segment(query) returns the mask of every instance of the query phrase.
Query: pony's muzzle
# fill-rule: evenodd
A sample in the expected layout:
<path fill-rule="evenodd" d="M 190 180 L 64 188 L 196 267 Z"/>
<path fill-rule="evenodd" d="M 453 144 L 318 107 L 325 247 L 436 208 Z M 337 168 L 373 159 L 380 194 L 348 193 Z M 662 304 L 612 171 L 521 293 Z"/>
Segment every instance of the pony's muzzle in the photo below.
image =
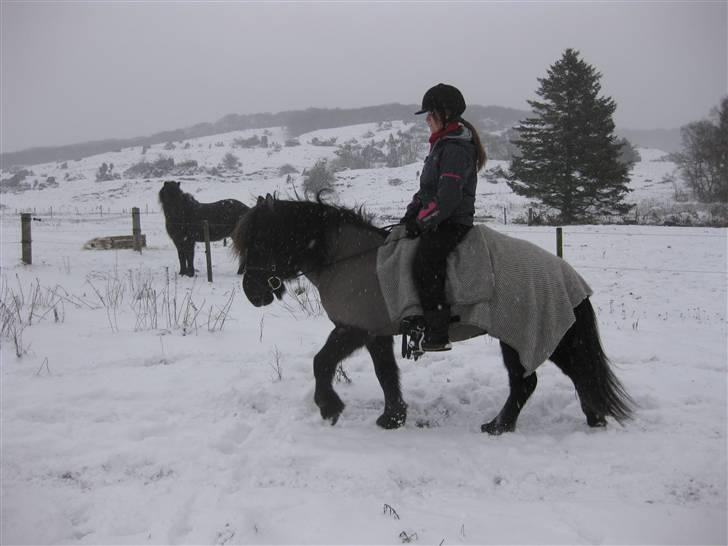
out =
<path fill-rule="evenodd" d="M 247 298 L 254 306 L 259 307 L 268 305 L 274 301 L 273 291 L 269 283 L 270 279 L 264 280 L 250 275 L 249 273 L 245 273 L 242 282 L 242 288 Z M 278 290 L 280 292 L 280 285 Z"/>

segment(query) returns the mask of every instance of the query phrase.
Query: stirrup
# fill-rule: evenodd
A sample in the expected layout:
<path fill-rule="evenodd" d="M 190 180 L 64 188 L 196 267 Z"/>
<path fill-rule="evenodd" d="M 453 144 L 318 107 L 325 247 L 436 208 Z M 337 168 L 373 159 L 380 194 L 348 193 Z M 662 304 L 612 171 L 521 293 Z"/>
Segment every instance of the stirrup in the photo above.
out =
<path fill-rule="evenodd" d="M 404 317 L 400 323 L 400 332 L 402 336 L 402 347 L 401 352 L 403 358 L 417 360 L 426 352 L 422 349 L 422 344 L 425 336 L 426 324 L 423 316 L 417 316 Z"/>

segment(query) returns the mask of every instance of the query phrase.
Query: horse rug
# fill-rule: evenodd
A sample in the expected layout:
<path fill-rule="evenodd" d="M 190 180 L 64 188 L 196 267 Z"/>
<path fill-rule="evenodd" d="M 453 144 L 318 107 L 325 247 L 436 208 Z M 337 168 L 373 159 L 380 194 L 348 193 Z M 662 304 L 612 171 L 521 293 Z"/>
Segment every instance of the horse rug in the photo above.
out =
<path fill-rule="evenodd" d="M 574 308 L 593 293 L 586 281 L 564 260 L 527 241 L 505 235 L 483 225 L 476 225 L 448 257 L 447 266 L 446 295 L 453 315 L 460 318 L 449 327 L 451 340 L 458 341 L 486 333 L 506 343 L 517 351 L 527 374 L 531 373 L 553 353 L 560 341 L 575 321 Z M 412 275 L 412 263 L 420 239 L 406 239 L 404 226 L 396 226 L 377 252 L 377 276 L 390 319 L 397 325 L 404 317 L 423 314 Z"/>

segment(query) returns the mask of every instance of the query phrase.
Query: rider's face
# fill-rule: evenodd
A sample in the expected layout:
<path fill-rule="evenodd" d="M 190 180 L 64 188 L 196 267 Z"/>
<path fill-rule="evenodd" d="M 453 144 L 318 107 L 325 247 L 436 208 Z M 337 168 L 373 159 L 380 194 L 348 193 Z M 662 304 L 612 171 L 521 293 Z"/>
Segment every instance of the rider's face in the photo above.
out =
<path fill-rule="evenodd" d="M 431 133 L 435 133 L 443 129 L 443 125 L 436 112 L 427 112 L 426 122 L 431 132 Z"/>

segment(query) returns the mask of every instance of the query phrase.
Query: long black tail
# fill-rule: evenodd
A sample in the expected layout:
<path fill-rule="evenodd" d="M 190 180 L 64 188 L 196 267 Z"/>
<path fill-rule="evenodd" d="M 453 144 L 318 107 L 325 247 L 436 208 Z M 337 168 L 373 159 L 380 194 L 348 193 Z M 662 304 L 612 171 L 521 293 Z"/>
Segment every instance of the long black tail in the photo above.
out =
<path fill-rule="evenodd" d="M 610 415 L 621 423 L 631 418 L 637 405 L 613 372 L 601 343 L 595 314 L 588 297 L 573 310 L 577 320 L 562 340 L 552 358 L 562 370 L 580 383 L 580 398 L 592 411 L 599 415 Z"/>

